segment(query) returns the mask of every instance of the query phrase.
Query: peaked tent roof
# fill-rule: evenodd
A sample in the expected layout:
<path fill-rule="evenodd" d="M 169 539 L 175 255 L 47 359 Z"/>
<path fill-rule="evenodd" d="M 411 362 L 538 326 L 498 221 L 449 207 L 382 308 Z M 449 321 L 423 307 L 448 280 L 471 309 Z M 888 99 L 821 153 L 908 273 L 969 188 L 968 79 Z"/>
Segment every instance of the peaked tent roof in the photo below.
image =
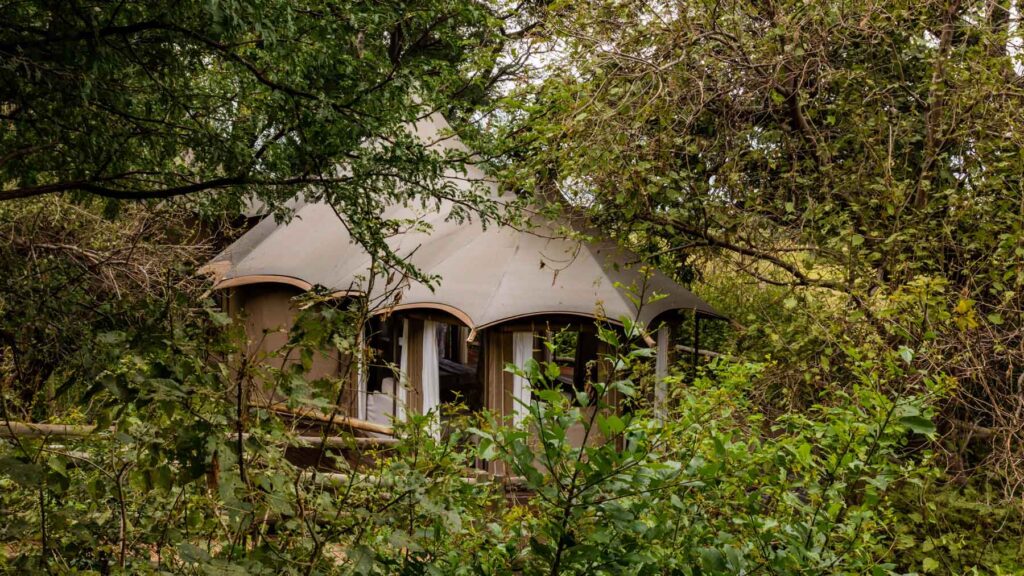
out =
<path fill-rule="evenodd" d="M 710 305 L 657 271 L 646 275 L 629 263 L 636 258 L 608 242 L 586 243 L 560 236 L 550 225 L 539 225 L 523 231 L 503 226 L 482 228 L 480 224 L 446 221 L 446 212 L 425 213 L 402 205 L 386 209 L 384 219 L 418 219 L 431 225 L 430 232 L 412 231 L 397 235 L 388 242 L 393 250 L 426 275 L 441 277 L 434 291 L 420 282 L 405 280 L 398 303 L 388 309 L 433 308 L 448 311 L 476 330 L 517 318 L 545 314 L 594 316 L 599 307 L 611 321 L 625 316 L 649 323 L 665 311 L 684 309 L 720 316 Z M 218 288 L 270 281 L 287 283 L 306 289 L 318 284 L 338 292 L 361 293 L 371 264 L 370 255 L 351 239 L 334 210 L 327 204 L 313 203 L 298 206 L 291 222 L 278 224 L 268 217 L 215 258 L 208 267 L 218 275 Z M 643 305 L 639 311 L 628 296 L 630 289 L 647 301 L 655 294 L 665 296 Z M 397 286 L 378 279 L 369 296 L 376 297 Z"/>
<path fill-rule="evenodd" d="M 452 313 L 475 331 L 516 318 L 545 314 L 563 314 L 593 317 L 600 307 L 604 317 L 616 321 L 623 316 L 649 323 L 666 311 L 685 309 L 721 317 L 711 306 L 658 271 L 646 275 L 630 264 L 637 259 L 610 242 L 585 243 L 564 237 L 548 222 L 535 222 L 527 231 L 494 225 L 484 229 L 479 222 L 458 223 L 447 218 L 451 205 L 443 205 L 438 212 L 402 205 L 388 206 L 381 216 L 386 219 L 414 219 L 430 225 L 429 233 L 415 229 L 389 239 L 390 248 L 426 275 L 441 277 L 434 290 L 419 282 L 402 279 L 399 302 L 387 309 L 434 308 Z M 370 254 L 352 240 L 336 211 L 327 204 L 296 201 L 294 218 L 286 223 L 277 223 L 272 217 L 266 218 L 221 253 L 206 268 L 215 274 L 219 288 L 262 282 L 284 282 L 307 290 L 316 284 L 341 293 L 362 293 L 371 264 Z M 416 132 L 433 146 L 447 148 L 463 146 L 457 139 L 440 137 L 448 125 L 436 114 L 415 125 Z M 453 178 L 460 187 L 471 181 L 487 181 L 477 167 L 467 166 L 467 174 Z M 378 277 L 369 296 L 378 297 L 397 287 Z M 633 289 L 645 303 L 638 311 L 628 294 Z M 664 296 L 649 302 L 654 294 Z"/>

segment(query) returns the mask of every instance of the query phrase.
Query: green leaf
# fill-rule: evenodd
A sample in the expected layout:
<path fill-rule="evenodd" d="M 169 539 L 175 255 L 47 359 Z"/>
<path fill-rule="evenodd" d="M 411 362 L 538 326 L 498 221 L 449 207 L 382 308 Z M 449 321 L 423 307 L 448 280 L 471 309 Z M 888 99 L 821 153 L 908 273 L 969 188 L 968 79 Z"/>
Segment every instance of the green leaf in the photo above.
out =
<path fill-rule="evenodd" d="M 498 449 L 496 443 L 490 440 L 486 440 L 481 442 L 478 448 L 478 455 L 480 459 L 488 461 L 493 460 L 499 455 Z"/>
<path fill-rule="evenodd" d="M 0 458 L 0 474 L 5 475 L 24 487 L 31 488 L 38 487 L 43 477 L 44 473 L 43 469 L 40 465 L 30 462 L 26 462 L 17 458 L 6 456 Z"/>
<path fill-rule="evenodd" d="M 548 381 L 554 381 L 560 376 L 561 372 L 561 368 L 557 363 L 553 362 L 546 362 L 545 365 L 545 374 Z"/>
<path fill-rule="evenodd" d="M 916 433 L 928 436 L 933 436 L 936 432 L 936 428 L 933 422 L 924 416 L 914 415 L 909 416 L 904 416 L 899 419 L 900 423 Z"/>
<path fill-rule="evenodd" d="M 230 316 L 226 313 L 221 311 L 213 310 L 209 310 L 208 313 L 210 318 L 214 325 L 222 327 L 230 324 L 231 320 Z"/>
<path fill-rule="evenodd" d="M 656 350 L 652 348 L 643 347 L 641 348 L 637 348 L 629 352 L 629 358 L 653 358 L 656 354 Z"/>
<path fill-rule="evenodd" d="M 906 346 L 901 346 L 899 350 L 899 355 L 907 365 L 911 364 L 914 356 L 914 351 Z"/>
<path fill-rule="evenodd" d="M 348 556 L 353 564 L 353 571 L 357 574 L 371 574 L 374 563 L 374 554 L 372 549 L 364 545 L 357 545 L 348 550 Z"/>
<path fill-rule="evenodd" d="M 577 390 L 575 395 L 576 397 L 576 401 L 580 406 L 584 407 L 589 406 L 590 402 L 590 398 L 588 393 L 584 390 Z"/>
<path fill-rule="evenodd" d="M 608 415 L 598 415 L 597 420 L 598 426 L 602 433 L 606 438 L 610 438 L 616 436 L 624 430 L 625 424 L 619 416 L 613 414 Z"/>
<path fill-rule="evenodd" d="M 700 551 L 701 564 L 705 570 L 712 573 L 721 572 L 726 570 L 726 561 L 724 556 L 719 550 L 712 548 L 705 548 Z"/>
<path fill-rule="evenodd" d="M 617 390 L 625 396 L 631 398 L 635 396 L 636 390 L 632 382 L 629 380 L 624 379 L 613 382 L 610 386 L 614 389 Z"/>
<path fill-rule="evenodd" d="M 187 542 L 183 542 L 177 545 L 179 555 L 184 561 L 192 563 L 200 563 L 209 562 L 211 558 L 207 551 L 192 544 Z"/>
<path fill-rule="evenodd" d="M 559 390 L 549 388 L 533 391 L 541 400 L 550 404 L 558 404 L 564 401 L 564 397 L 561 391 Z"/>
<path fill-rule="evenodd" d="M 479 429 L 475 427 L 469 427 L 465 429 L 469 434 L 477 436 L 483 439 L 493 440 L 493 436 L 489 433 Z"/>

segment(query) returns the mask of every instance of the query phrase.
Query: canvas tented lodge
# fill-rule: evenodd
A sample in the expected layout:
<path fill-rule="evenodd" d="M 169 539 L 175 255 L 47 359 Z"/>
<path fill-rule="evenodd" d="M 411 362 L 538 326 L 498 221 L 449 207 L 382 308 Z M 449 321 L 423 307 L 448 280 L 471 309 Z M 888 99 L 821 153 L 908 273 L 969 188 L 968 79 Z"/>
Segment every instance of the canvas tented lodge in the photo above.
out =
<path fill-rule="evenodd" d="M 566 390 L 581 386 L 602 350 L 593 322 L 599 317 L 612 326 L 625 316 L 657 329 L 658 368 L 662 373 L 669 357 L 669 329 L 687 314 L 720 316 L 711 306 L 660 272 L 638 269 L 635 257 L 608 241 L 584 242 L 565 237 L 562 225 L 537 218 L 519 228 L 449 220 L 451 206 L 442 204 L 439 211 L 413 204 L 386 207 L 382 218 L 425 223 L 426 227 L 405 226 L 406 232 L 389 238 L 390 249 L 437 282 L 433 287 L 406 277 L 371 277 L 371 256 L 350 237 L 338 214 L 328 204 L 296 201 L 293 218 L 284 223 L 267 216 L 207 265 L 232 312 L 245 318 L 251 355 L 269 354 L 283 345 L 296 312 L 293 297 L 318 285 L 342 298 L 360 295 L 379 302 L 361 340 L 371 359 L 352 369 L 352 359 L 327 350 L 314 360 L 309 377 L 351 375 L 342 411 L 351 418 L 386 425 L 410 412 L 427 413 L 456 402 L 473 410 L 487 409 L 518 423 L 531 399 L 530 382 L 506 370 L 508 364 L 523 366 L 529 358 L 557 361 Z M 556 332 L 567 345 L 557 359 L 542 342 Z M 444 121 L 434 117 L 417 129 L 427 135 L 441 131 Z M 483 174 L 469 174 L 483 181 Z"/>

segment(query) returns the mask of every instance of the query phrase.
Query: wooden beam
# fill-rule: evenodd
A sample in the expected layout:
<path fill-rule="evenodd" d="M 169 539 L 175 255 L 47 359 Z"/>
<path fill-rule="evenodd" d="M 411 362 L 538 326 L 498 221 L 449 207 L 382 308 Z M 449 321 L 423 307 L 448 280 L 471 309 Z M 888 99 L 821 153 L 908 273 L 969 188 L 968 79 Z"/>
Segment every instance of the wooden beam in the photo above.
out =
<path fill-rule="evenodd" d="M 96 431 L 96 426 L 90 425 L 46 424 L 17 422 L 13 421 L 0 421 L 0 438 L 43 438 L 52 436 L 59 437 L 82 437 L 90 435 Z"/>
<path fill-rule="evenodd" d="M 677 351 L 701 355 L 710 358 L 723 358 L 732 361 L 741 361 L 741 358 L 704 349 L 696 349 L 690 346 L 682 345 L 675 345 L 674 347 Z"/>
<path fill-rule="evenodd" d="M 7 421 L 0 421 L 0 438 L 10 438 L 85 437 L 94 433 L 97 427 L 92 425 L 41 424 Z M 330 448 L 376 448 L 393 447 L 399 443 L 397 438 L 354 437 L 330 436 L 325 437 L 315 436 L 299 436 L 295 438 L 297 446 L 317 446 L 324 445 Z M 227 438 L 238 438 L 236 433 L 228 433 Z M 243 434 L 243 438 L 249 438 L 250 434 Z M 288 444 L 284 442 L 279 444 Z"/>
<path fill-rule="evenodd" d="M 395 485 L 394 478 L 358 473 L 354 476 L 348 473 L 325 473 L 317 472 L 314 477 L 319 481 L 330 485 L 341 486 L 354 482 L 360 482 L 376 484 L 388 487 Z M 516 476 L 507 476 L 491 474 L 482 471 L 472 470 L 471 475 L 460 478 L 468 484 L 477 484 L 492 483 L 504 485 L 506 489 L 520 489 L 526 485 L 526 477 Z"/>
<path fill-rule="evenodd" d="M 81 437 L 91 435 L 97 428 L 92 425 L 43 424 L 8 421 L 0 421 L 0 437 L 13 437 L 36 438 L 52 436 L 67 437 Z M 393 427 L 374 423 L 341 415 L 335 415 L 333 419 L 329 415 L 314 409 L 309 409 L 301 411 L 291 409 L 282 403 L 276 403 L 262 408 L 275 412 L 298 418 L 304 418 L 324 423 L 333 423 L 342 427 L 391 436 L 395 436 Z"/>
<path fill-rule="evenodd" d="M 398 439 L 394 438 L 370 438 L 331 436 L 324 438 L 316 436 L 301 436 L 295 439 L 298 446 L 319 446 L 323 445 L 329 448 L 352 448 L 353 446 L 357 448 L 390 448 L 398 444 Z"/>
<path fill-rule="evenodd" d="M 353 446 L 364 448 L 384 448 L 393 447 L 399 443 L 399 439 L 393 438 L 359 437 L 349 437 L 329 436 L 325 437 L 313 436 L 301 436 L 296 439 L 301 445 L 308 446 L 317 446 L 324 445 L 329 448 L 349 448 Z"/>
<path fill-rule="evenodd" d="M 399 440 L 395 438 L 359 437 L 343 436 L 330 436 L 326 437 L 308 435 L 295 437 L 290 445 L 287 441 L 273 443 L 276 445 L 289 445 L 303 447 L 315 447 L 323 445 L 329 448 L 339 449 L 360 448 L 389 448 L 398 444 Z M 229 433 L 229 438 L 237 438 L 237 434 Z M 251 434 L 243 434 L 243 439 L 248 439 Z"/>
<path fill-rule="evenodd" d="M 254 406 L 274 412 L 298 418 L 303 418 L 323 423 L 330 423 L 347 428 L 393 436 L 394 432 L 393 427 L 378 424 L 342 415 L 335 415 L 332 419 L 331 415 L 312 408 L 301 410 L 290 409 L 285 403 L 273 403 L 267 406 Z"/>

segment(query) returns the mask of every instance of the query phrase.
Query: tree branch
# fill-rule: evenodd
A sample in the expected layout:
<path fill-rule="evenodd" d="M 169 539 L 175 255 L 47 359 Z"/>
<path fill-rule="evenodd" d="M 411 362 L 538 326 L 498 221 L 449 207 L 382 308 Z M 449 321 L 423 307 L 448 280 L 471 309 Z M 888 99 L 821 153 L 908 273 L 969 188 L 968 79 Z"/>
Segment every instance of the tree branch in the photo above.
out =
<path fill-rule="evenodd" d="M 791 275 L 794 279 L 793 285 L 824 288 L 849 294 L 851 289 L 848 285 L 831 280 L 811 277 L 794 265 L 774 255 L 727 241 L 712 235 L 707 230 L 694 228 L 686 225 L 671 217 L 660 217 L 652 215 L 649 219 L 663 225 L 667 225 L 686 235 L 701 239 L 707 246 L 723 248 L 732 252 L 751 257 L 767 262 Z"/>
<path fill-rule="evenodd" d="M 78 180 L 28 187 L 17 188 L 0 191 L 0 201 L 33 197 L 56 193 L 76 191 L 86 192 L 107 198 L 125 200 L 166 199 L 199 192 L 245 186 L 298 186 L 310 184 L 341 183 L 351 181 L 353 177 L 326 178 L 314 175 L 306 175 L 280 179 L 264 179 L 241 175 L 217 178 L 186 185 L 152 189 L 115 188 L 101 183 L 125 179 L 129 175 L 124 174 L 116 176 L 89 180 Z"/>

